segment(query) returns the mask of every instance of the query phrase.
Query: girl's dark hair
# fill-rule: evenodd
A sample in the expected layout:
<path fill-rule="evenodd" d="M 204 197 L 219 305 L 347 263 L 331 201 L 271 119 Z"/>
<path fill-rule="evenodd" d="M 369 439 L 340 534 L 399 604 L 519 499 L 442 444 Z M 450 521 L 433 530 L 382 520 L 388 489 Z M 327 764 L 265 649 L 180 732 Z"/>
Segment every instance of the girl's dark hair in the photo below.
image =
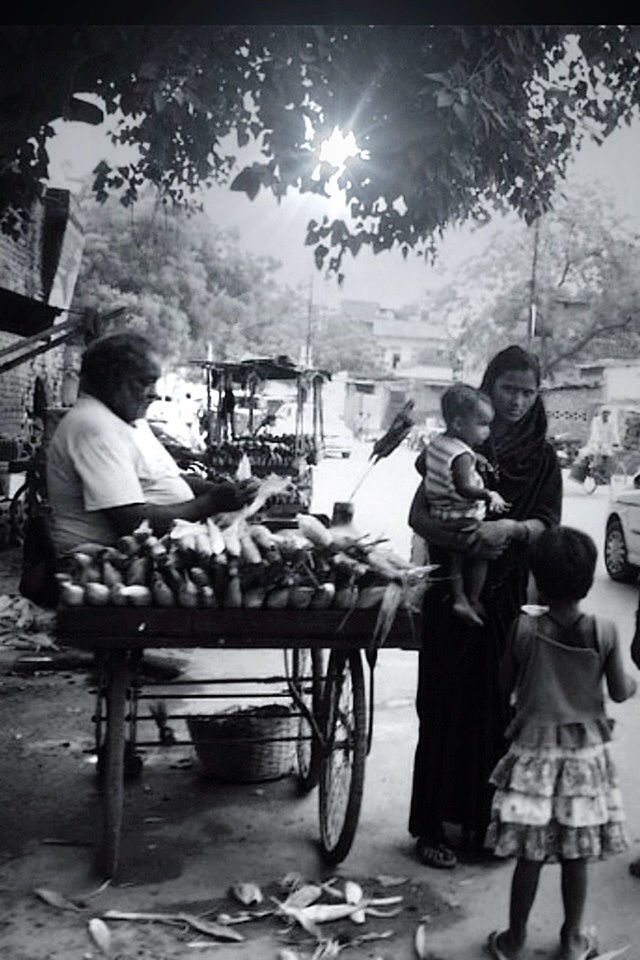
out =
<path fill-rule="evenodd" d="M 592 538 L 585 533 L 572 527 L 560 526 L 546 529 L 533 543 L 531 553 L 531 569 L 542 598 L 550 601 L 579 600 L 585 597 L 591 588 L 593 582 L 597 557 L 597 548 Z"/>
<path fill-rule="evenodd" d="M 481 403 L 485 403 L 492 407 L 492 403 L 488 395 L 465 383 L 459 382 L 454 384 L 445 391 L 441 398 L 441 407 L 443 418 L 449 428 L 456 417 L 465 417 L 477 411 Z"/>
<path fill-rule="evenodd" d="M 89 345 L 82 357 L 80 373 L 82 388 L 97 397 L 110 396 L 119 385 L 131 378 L 151 376 L 155 348 L 151 341 L 143 335 L 133 332 L 121 332 L 102 337 Z"/>

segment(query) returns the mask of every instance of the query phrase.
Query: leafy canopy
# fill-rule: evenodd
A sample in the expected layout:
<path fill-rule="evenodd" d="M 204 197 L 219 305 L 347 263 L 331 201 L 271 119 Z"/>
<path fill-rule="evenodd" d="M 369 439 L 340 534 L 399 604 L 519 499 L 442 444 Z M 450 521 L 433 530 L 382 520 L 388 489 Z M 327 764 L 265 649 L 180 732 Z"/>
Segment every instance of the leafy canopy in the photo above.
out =
<path fill-rule="evenodd" d="M 3 50 L 2 92 L 3 120 L 0 136 L 0 211 L 5 229 L 17 230 L 20 213 L 48 172 L 47 141 L 53 133 L 51 123 L 60 117 L 101 124 L 105 112 L 120 119 L 115 140 L 138 148 L 138 160 L 116 168 L 103 161 L 95 171 L 94 191 L 100 200 L 115 192 L 125 204 L 133 203 L 146 183 L 157 185 L 165 201 L 188 206 L 198 202 L 198 191 L 215 181 L 253 197 L 263 188 L 280 198 L 290 189 L 323 194 L 332 176 L 338 175 L 349 205 L 348 219 L 309 223 L 307 237 L 317 265 L 342 276 L 344 256 L 366 245 L 377 251 L 394 248 L 434 256 L 443 227 L 472 219 L 483 223 L 497 206 L 515 211 L 529 223 L 551 208 L 555 186 L 564 174 L 569 157 L 587 135 L 604 138 L 622 121 L 630 122 L 638 104 L 640 85 L 640 26 L 475 25 L 126 26 L 2 26 Z M 340 171 L 318 161 L 319 145 L 336 127 L 353 131 L 360 150 Z M 259 159 L 238 171 L 232 135 L 240 148 L 252 143 L 259 149 Z"/>

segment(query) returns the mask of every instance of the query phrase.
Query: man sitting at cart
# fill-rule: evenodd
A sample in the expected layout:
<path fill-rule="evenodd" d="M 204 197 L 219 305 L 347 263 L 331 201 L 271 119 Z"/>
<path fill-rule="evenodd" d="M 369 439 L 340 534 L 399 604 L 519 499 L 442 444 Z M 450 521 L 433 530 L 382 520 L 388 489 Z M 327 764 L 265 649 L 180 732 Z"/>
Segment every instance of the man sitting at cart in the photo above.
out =
<path fill-rule="evenodd" d="M 47 452 L 47 484 L 51 515 L 51 532 L 58 557 L 77 549 L 84 543 L 114 545 L 119 537 L 130 533 L 145 519 L 160 536 L 166 532 L 174 519 L 197 521 L 219 512 L 237 510 L 254 498 L 258 481 L 214 483 L 181 472 L 175 461 L 154 435 L 145 418 L 146 411 L 156 396 L 156 383 L 161 373 L 160 361 L 151 342 L 142 335 L 129 331 L 106 336 L 93 342 L 83 354 L 80 375 L 80 393 L 74 406 L 64 417 L 56 429 Z"/>

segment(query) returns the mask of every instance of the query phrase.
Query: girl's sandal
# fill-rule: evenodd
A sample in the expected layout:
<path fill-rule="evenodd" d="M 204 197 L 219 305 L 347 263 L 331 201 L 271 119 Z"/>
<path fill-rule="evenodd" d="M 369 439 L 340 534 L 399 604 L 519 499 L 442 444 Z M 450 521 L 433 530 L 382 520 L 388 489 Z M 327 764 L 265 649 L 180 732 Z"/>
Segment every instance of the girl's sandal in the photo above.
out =
<path fill-rule="evenodd" d="M 423 839 L 419 839 L 416 844 L 416 851 L 418 858 L 424 865 L 439 869 L 453 869 L 457 864 L 457 858 L 454 852 L 443 843 L 432 844 L 427 840 Z"/>

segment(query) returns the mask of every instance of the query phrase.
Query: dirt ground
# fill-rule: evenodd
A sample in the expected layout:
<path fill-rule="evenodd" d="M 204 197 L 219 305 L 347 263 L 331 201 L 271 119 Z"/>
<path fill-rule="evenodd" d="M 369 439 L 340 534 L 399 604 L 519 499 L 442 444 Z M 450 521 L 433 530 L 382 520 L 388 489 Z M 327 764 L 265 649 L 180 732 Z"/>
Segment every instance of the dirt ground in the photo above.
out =
<path fill-rule="evenodd" d="M 437 892 L 422 878 L 398 875 L 397 864 L 383 862 L 355 874 L 343 865 L 331 873 L 323 866 L 312 838 L 314 799 L 298 797 L 292 777 L 257 785 L 229 785 L 203 780 L 190 747 L 145 749 L 143 775 L 126 786 L 122 863 L 116 880 L 103 889 L 93 866 L 101 827 L 101 798 L 95 763 L 92 722 L 94 679 L 91 659 L 77 652 L 37 653 L 0 647 L 0 765 L 3 773 L 0 806 L 0 952 L 2 960 L 87 960 L 105 955 L 89 932 L 89 921 L 111 910 L 193 915 L 213 920 L 221 914 L 237 915 L 245 909 L 228 894 L 231 882 L 256 882 L 266 899 L 252 910 L 274 909 L 274 900 L 287 897 L 281 881 L 288 874 L 315 883 L 337 875 L 339 890 L 347 879 L 356 880 L 369 897 L 402 896 L 400 913 L 391 917 L 368 916 L 365 926 L 347 920 L 323 926 L 324 935 L 345 947 L 345 958 L 401 958 L 414 956 L 413 939 L 421 921 L 431 930 L 453 923 L 459 913 L 456 899 Z M 183 923 L 109 921 L 109 955 L 120 960 L 173 960 L 177 958 L 276 960 L 287 944 L 301 960 L 314 957 L 314 941 L 300 926 L 290 927 L 280 918 L 272 915 L 233 926 L 246 939 L 226 945 Z M 18 552 L 6 551 L 0 555 L 0 595 L 17 591 Z M 184 666 L 178 657 L 148 660 L 147 673 L 161 677 Z M 40 888 L 67 899 L 55 906 L 33 892 Z M 389 933 L 390 937 L 345 946 L 356 936 Z M 338 902 L 326 894 L 324 902 Z"/>

